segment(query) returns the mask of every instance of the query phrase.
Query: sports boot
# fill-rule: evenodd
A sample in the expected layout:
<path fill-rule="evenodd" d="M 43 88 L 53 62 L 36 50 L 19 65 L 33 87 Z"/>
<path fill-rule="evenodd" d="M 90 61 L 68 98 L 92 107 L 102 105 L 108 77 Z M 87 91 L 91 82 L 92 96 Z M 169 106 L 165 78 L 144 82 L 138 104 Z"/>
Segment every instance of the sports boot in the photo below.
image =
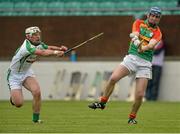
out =
<path fill-rule="evenodd" d="M 137 124 L 137 121 L 133 118 L 129 118 L 128 123 L 129 124 Z"/>
<path fill-rule="evenodd" d="M 33 120 L 34 123 L 41 124 L 43 123 L 43 121 L 39 119 L 40 120 L 34 121 Z"/>
<path fill-rule="evenodd" d="M 105 107 L 105 104 L 101 102 L 95 102 L 87 106 L 90 108 L 95 110 L 96 109 L 102 109 L 102 111 Z"/>

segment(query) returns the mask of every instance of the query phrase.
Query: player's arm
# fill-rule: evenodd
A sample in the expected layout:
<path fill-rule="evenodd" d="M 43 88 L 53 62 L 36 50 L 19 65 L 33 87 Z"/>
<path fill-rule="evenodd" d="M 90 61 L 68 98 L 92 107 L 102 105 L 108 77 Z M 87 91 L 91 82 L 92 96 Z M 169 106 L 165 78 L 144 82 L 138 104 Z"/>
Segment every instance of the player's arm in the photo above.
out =
<path fill-rule="evenodd" d="M 141 52 L 139 53 L 149 50 L 153 50 L 156 45 L 159 41 L 158 41 L 155 39 L 151 39 L 149 42 L 149 44 L 145 46 L 141 45 L 139 47 L 138 52 Z"/>
<path fill-rule="evenodd" d="M 158 30 L 155 34 L 153 38 L 149 41 L 148 45 L 145 46 L 140 44 L 138 50 L 138 52 L 143 52 L 149 50 L 153 50 L 154 48 L 161 39 L 162 37 L 162 35 L 159 29 Z"/>
<path fill-rule="evenodd" d="M 132 28 L 132 33 L 130 33 L 130 38 L 134 38 L 136 35 L 138 37 L 139 36 L 140 28 L 140 20 L 137 20 L 133 23 Z"/>
<path fill-rule="evenodd" d="M 56 46 L 51 46 L 47 45 L 44 43 L 42 43 L 43 50 L 41 49 L 37 49 L 35 53 L 36 55 L 43 56 L 49 56 L 53 55 L 58 56 L 63 56 L 64 55 L 64 51 L 68 50 L 67 49 L 67 47 L 63 46 L 60 47 Z"/>
<path fill-rule="evenodd" d="M 51 50 L 64 51 L 68 50 L 67 49 L 67 47 L 65 46 L 57 47 L 59 46 L 48 46 L 48 49 Z"/>
<path fill-rule="evenodd" d="M 44 56 L 59 56 L 60 57 L 64 55 L 64 51 L 53 50 L 47 49 L 42 50 L 40 49 L 36 49 L 34 52 L 35 55 Z"/>
<path fill-rule="evenodd" d="M 132 29 L 132 33 L 129 34 L 131 35 L 129 35 L 131 39 L 131 40 L 135 46 L 139 46 L 140 42 L 139 38 L 140 26 L 141 21 L 140 20 L 136 20 L 133 24 Z"/>

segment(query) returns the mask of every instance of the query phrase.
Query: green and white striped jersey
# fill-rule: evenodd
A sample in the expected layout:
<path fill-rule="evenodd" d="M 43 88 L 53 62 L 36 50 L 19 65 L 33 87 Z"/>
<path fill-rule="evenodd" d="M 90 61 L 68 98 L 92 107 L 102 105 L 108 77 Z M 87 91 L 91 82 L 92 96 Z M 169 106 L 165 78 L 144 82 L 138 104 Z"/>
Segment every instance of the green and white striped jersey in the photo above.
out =
<path fill-rule="evenodd" d="M 47 49 L 48 47 L 48 45 L 47 45 L 42 42 L 37 46 L 34 46 L 29 40 L 25 39 L 25 40 L 21 46 L 16 50 L 15 54 L 12 59 L 10 66 L 10 70 L 12 71 L 19 72 L 24 72 L 26 71 L 31 67 L 32 63 L 36 61 L 37 57 L 38 56 L 33 53 L 37 50 L 35 49 Z"/>

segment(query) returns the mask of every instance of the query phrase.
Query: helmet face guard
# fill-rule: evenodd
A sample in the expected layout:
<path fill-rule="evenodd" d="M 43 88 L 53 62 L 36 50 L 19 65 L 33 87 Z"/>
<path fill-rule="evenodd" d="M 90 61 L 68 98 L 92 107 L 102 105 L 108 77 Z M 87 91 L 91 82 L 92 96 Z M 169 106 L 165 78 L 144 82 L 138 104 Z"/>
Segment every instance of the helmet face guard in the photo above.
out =
<path fill-rule="evenodd" d="M 27 35 L 33 36 L 32 35 L 35 33 L 40 32 L 42 31 L 38 28 L 40 27 L 34 26 L 32 27 L 26 28 L 25 33 Z"/>
<path fill-rule="evenodd" d="M 150 16 L 151 15 L 154 15 L 160 18 L 162 14 L 161 11 L 162 10 L 158 7 L 152 7 L 149 11 Z"/>
<path fill-rule="evenodd" d="M 39 44 L 41 41 L 41 29 L 40 31 L 39 27 L 35 26 L 31 27 L 26 28 L 25 32 L 26 36 L 27 39 L 34 45 L 39 45 Z M 33 36 L 34 35 L 36 36 Z"/>

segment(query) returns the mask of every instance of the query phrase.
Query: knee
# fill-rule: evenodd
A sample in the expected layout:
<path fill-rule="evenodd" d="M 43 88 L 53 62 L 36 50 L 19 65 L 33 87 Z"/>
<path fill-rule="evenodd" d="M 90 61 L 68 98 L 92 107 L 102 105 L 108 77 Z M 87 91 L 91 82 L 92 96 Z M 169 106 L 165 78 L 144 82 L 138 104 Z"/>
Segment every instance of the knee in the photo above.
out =
<path fill-rule="evenodd" d="M 32 95 L 35 97 L 40 97 L 41 96 L 41 92 L 39 88 L 36 89 L 32 91 Z"/>
<path fill-rule="evenodd" d="M 136 93 L 136 98 L 142 99 L 144 96 L 144 92 L 143 91 L 139 91 L 137 92 Z"/>
<path fill-rule="evenodd" d="M 117 80 L 113 77 L 110 77 L 109 83 L 113 85 L 116 84 Z"/>
<path fill-rule="evenodd" d="M 23 106 L 23 99 L 22 98 L 18 96 L 19 97 L 11 97 L 10 99 L 10 103 L 16 107 L 19 108 Z"/>
<path fill-rule="evenodd" d="M 21 101 L 15 101 L 17 102 L 13 102 L 16 107 L 19 108 L 23 106 L 23 102 Z"/>
<path fill-rule="evenodd" d="M 23 104 L 15 104 L 16 107 L 19 108 L 23 106 Z"/>

